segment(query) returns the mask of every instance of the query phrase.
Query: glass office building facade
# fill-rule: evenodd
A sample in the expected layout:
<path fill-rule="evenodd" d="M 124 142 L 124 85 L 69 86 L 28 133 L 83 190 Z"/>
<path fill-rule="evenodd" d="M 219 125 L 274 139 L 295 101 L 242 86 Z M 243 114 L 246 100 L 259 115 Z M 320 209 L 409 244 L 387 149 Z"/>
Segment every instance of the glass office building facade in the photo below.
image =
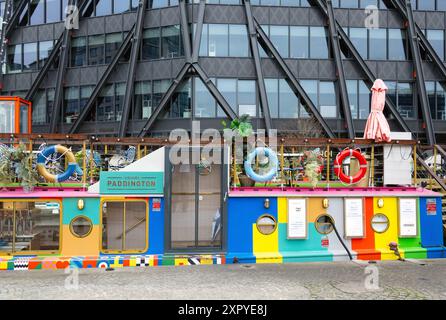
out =
<path fill-rule="evenodd" d="M 316 5 L 310 0 L 251 0 L 253 16 L 273 44 L 313 103 L 338 137 L 345 137 L 347 132 L 344 113 L 340 99 L 340 88 L 327 20 Z M 338 0 L 333 2 L 336 19 L 376 77 L 383 79 L 389 88 L 388 94 L 400 114 L 416 135 L 423 137 L 425 133 L 407 26 L 402 16 L 387 1 L 369 0 Z M 236 115 L 250 114 L 255 128 L 265 128 L 258 83 L 249 35 L 245 10 L 242 0 L 207 0 L 199 50 L 199 63 Z M 89 100 L 105 70 L 119 51 L 121 45 L 135 23 L 139 0 L 94 0 L 81 13 L 79 29 L 71 31 L 67 64 L 64 76 L 58 132 L 68 132 Z M 193 45 L 197 25 L 199 0 L 187 1 L 188 31 L 183 30 L 178 0 L 148 0 L 145 12 L 126 135 L 137 135 L 155 110 L 185 61 L 185 50 L 182 35 L 186 31 Z M 64 29 L 64 16 L 68 0 L 28 0 L 6 47 L 2 94 L 25 97 L 40 71 L 44 66 Z M 199 77 L 192 75 L 181 83 L 149 131 L 150 136 L 166 135 L 174 128 L 190 129 L 193 120 L 201 120 L 201 129 L 222 127 L 221 121 L 228 117 Z M 266 93 L 273 127 L 284 132 L 299 132 L 298 119 L 308 119 L 310 116 L 303 104 L 303 99 L 294 91 L 273 58 L 258 44 Z M 77 132 L 108 136 L 116 135 L 124 108 L 130 53 L 127 49 L 98 94 L 93 106 Z M 347 48 L 340 46 L 352 119 L 357 135 L 361 135 L 370 109 L 371 85 Z M 446 0 L 413 0 L 414 19 L 440 58 L 445 61 Z M 446 91 L 445 80 L 437 70 L 427 54 L 420 51 L 426 82 L 426 89 L 435 130 L 439 138 L 446 132 Z M 33 132 L 47 132 L 53 113 L 58 65 L 56 59 L 33 97 Z M 365 8 L 373 5 L 379 10 L 379 25 L 373 28 L 365 28 Z M 0 15 L 4 13 L 4 1 L 0 1 Z M 390 114 L 391 127 L 398 129 Z"/>

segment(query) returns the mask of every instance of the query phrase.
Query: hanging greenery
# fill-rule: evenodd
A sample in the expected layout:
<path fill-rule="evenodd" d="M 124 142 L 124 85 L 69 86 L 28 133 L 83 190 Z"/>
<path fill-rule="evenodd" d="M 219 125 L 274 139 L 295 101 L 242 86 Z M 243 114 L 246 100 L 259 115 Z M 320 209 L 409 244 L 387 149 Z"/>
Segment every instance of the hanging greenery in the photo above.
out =
<path fill-rule="evenodd" d="M 314 189 L 317 185 L 320 179 L 321 169 L 321 165 L 323 164 L 321 156 L 319 150 L 313 150 L 311 151 L 306 151 L 305 154 L 305 165 L 304 163 L 305 171 L 305 175 L 309 180 Z"/>
<path fill-rule="evenodd" d="M 9 148 L 4 145 L 0 150 L 0 183 L 3 185 L 14 183 L 17 179 L 26 191 L 31 191 L 38 183 L 38 172 L 33 168 L 34 156 L 32 152 L 27 151 L 26 144 L 21 143 L 16 147 Z"/>

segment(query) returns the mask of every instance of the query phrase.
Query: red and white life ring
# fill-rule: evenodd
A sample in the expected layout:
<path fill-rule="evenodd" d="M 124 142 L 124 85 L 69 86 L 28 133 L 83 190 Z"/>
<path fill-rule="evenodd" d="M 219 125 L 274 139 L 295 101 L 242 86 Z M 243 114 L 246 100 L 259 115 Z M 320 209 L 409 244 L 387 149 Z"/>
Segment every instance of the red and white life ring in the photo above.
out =
<path fill-rule="evenodd" d="M 365 175 L 367 171 L 367 162 L 364 156 L 358 150 L 350 149 L 346 149 L 339 153 L 334 161 L 334 171 L 341 181 L 348 184 L 353 184 L 359 182 Z M 358 160 L 360 165 L 360 169 L 356 175 L 352 176 L 348 176 L 343 172 L 342 168 L 342 164 L 346 157 L 353 157 Z"/>

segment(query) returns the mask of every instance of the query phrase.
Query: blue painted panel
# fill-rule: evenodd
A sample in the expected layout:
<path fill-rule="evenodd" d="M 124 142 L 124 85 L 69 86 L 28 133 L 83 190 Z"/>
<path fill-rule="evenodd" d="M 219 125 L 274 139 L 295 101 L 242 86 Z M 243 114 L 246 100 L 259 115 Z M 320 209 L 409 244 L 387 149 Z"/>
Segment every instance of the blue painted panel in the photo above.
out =
<path fill-rule="evenodd" d="M 62 220 L 64 225 L 70 224 L 71 220 L 77 216 L 82 215 L 88 217 L 92 221 L 93 225 L 99 225 L 100 223 L 99 215 L 100 205 L 100 199 L 98 198 L 64 198 L 62 204 L 63 205 L 62 209 L 63 215 Z M 81 210 L 78 209 L 78 199 L 83 199 L 84 203 L 84 208 Z"/>
<path fill-rule="evenodd" d="M 437 247 L 443 245 L 442 215 L 441 209 L 442 207 L 441 198 L 425 198 L 420 198 L 420 211 L 421 233 L 421 242 L 423 247 Z M 436 199 L 436 214 L 428 214 L 427 209 L 427 199 L 428 200 Z M 428 258 L 430 257 L 428 250 Z"/>
<path fill-rule="evenodd" d="M 164 253 L 164 198 L 150 198 L 149 201 L 149 248 L 147 253 L 152 254 L 160 254 Z M 160 205 L 159 212 L 154 206 L 154 199 L 155 199 L 160 201 Z"/>
<path fill-rule="evenodd" d="M 227 246 L 228 256 L 235 256 L 239 257 L 241 252 L 242 253 L 249 256 L 253 256 L 253 237 L 252 226 L 262 214 L 270 214 L 277 220 L 277 198 L 268 198 L 270 201 L 270 206 L 268 209 L 264 208 L 264 202 L 266 198 L 261 197 L 257 198 L 238 198 L 235 197 L 228 200 L 228 224 L 227 228 L 228 236 L 228 244 Z"/>

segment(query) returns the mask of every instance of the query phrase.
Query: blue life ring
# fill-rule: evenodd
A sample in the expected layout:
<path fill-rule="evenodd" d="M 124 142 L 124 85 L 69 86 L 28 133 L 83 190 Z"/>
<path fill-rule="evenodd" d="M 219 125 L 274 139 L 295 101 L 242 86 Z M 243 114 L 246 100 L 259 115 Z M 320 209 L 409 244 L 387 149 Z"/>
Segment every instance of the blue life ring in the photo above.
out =
<path fill-rule="evenodd" d="M 54 145 L 56 146 L 51 146 L 45 149 L 40 153 L 37 158 L 37 167 L 39 174 L 43 176 L 48 182 L 62 182 L 68 180 L 73 174 L 75 172 L 78 165 L 72 152 L 67 148 L 63 146 L 59 145 Z M 68 165 L 67 169 L 64 173 L 56 175 L 49 173 L 45 166 L 48 157 L 54 153 L 58 153 L 65 154 L 68 161 Z"/>
<path fill-rule="evenodd" d="M 246 161 L 244 162 L 244 166 L 246 174 L 253 180 L 257 182 L 266 182 L 271 180 L 275 177 L 277 173 L 278 163 L 278 158 L 274 151 L 268 148 L 258 147 L 252 151 L 247 157 Z M 264 175 L 260 175 L 254 172 L 252 167 L 252 163 L 256 156 L 262 152 L 269 158 L 269 162 L 271 165 L 271 169 Z"/>

